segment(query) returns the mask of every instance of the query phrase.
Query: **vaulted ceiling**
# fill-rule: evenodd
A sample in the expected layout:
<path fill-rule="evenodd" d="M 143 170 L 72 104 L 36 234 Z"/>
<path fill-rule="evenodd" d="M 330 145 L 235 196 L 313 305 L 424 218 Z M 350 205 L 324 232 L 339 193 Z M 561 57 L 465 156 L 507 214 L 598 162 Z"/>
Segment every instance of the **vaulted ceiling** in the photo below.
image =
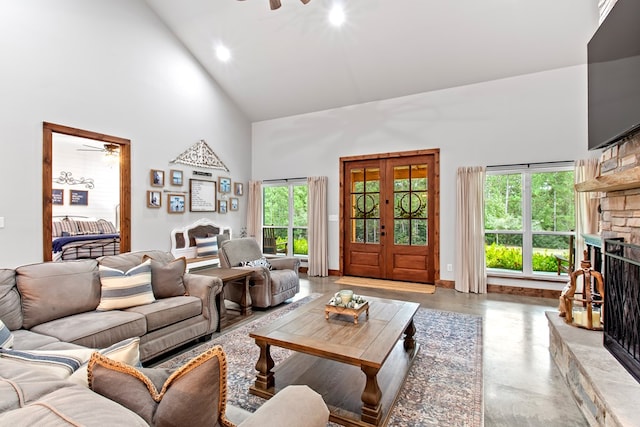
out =
<path fill-rule="evenodd" d="M 270 11 L 269 0 L 145 0 L 185 45 L 222 88 L 253 121 L 258 121 L 408 95 L 586 63 L 586 45 L 598 24 L 598 0 L 312 0 L 306 5 L 299 0 L 282 0 L 282 8 Z M 328 24 L 327 14 L 336 1 L 343 1 L 347 21 L 339 29 Z M 226 64 L 216 59 L 215 48 L 222 43 L 231 51 L 231 58 Z"/>

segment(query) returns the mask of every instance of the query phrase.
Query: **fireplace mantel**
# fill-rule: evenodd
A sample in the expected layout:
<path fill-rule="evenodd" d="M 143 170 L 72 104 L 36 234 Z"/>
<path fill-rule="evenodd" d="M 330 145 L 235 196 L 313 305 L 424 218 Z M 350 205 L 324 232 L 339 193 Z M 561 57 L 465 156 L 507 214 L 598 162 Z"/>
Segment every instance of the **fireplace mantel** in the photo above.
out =
<path fill-rule="evenodd" d="M 610 174 L 604 175 L 579 183 L 575 184 L 576 191 L 581 192 L 606 192 L 626 190 L 640 188 L 640 165 L 632 168 Z"/>

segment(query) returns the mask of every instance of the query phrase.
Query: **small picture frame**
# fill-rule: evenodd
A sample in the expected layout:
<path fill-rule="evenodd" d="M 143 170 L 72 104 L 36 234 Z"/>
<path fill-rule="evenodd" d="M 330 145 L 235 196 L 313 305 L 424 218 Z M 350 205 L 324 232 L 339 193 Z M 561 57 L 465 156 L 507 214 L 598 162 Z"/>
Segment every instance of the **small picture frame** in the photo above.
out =
<path fill-rule="evenodd" d="M 221 193 L 230 193 L 231 191 L 231 179 L 227 177 L 219 177 L 219 187 L 218 191 Z"/>
<path fill-rule="evenodd" d="M 55 205 L 63 205 L 64 203 L 64 190 L 62 189 L 52 189 L 52 204 Z"/>
<path fill-rule="evenodd" d="M 234 182 L 234 195 L 237 196 L 243 196 L 244 192 L 244 190 L 243 183 L 236 182 L 235 184 Z"/>
<path fill-rule="evenodd" d="M 228 209 L 227 201 L 225 200 L 219 200 L 218 203 L 218 212 L 221 214 L 226 214 Z"/>
<path fill-rule="evenodd" d="M 159 187 L 163 187 L 164 185 L 164 171 L 162 170 L 158 170 L 152 169 L 150 172 L 150 185 L 152 186 Z"/>
<path fill-rule="evenodd" d="M 181 214 L 185 212 L 185 194 L 167 194 L 168 203 L 167 207 L 168 213 L 175 214 Z"/>
<path fill-rule="evenodd" d="M 182 186 L 183 184 L 183 171 L 181 170 L 171 170 L 170 173 L 170 181 L 171 185 L 176 186 Z"/>
<path fill-rule="evenodd" d="M 160 191 L 147 191 L 147 207 L 152 208 L 160 208 L 161 206 L 162 199 L 162 195 Z"/>
<path fill-rule="evenodd" d="M 88 191 L 84 190 L 75 190 L 71 189 L 70 191 L 69 189 L 70 195 L 70 205 L 81 206 L 88 206 Z"/>
<path fill-rule="evenodd" d="M 235 197 L 229 199 L 229 210 L 232 211 L 238 211 L 239 209 L 239 199 Z"/>

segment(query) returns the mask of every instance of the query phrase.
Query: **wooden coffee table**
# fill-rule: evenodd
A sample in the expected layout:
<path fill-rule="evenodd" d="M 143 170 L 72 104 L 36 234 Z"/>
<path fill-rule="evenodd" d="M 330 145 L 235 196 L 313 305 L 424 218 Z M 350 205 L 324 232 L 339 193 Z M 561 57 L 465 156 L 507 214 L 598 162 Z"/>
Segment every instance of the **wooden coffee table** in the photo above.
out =
<path fill-rule="evenodd" d="M 325 306 L 332 294 L 327 294 L 306 304 L 268 325 L 249 333 L 260 349 L 260 355 L 256 367 L 258 371 L 256 379 L 248 392 L 268 399 L 278 391 L 291 384 L 306 384 L 322 395 L 331 412 L 330 420 L 348 426 L 363 426 L 380 425 L 387 417 L 390 409 L 398 394 L 419 347 L 413 338 L 415 331 L 413 318 L 419 307 L 418 303 L 368 297 L 364 297 L 369 303 L 369 316 L 361 314 L 359 322 L 355 323 L 352 315 L 333 314 L 325 320 Z M 271 346 L 286 348 L 297 352 L 276 366 L 271 355 Z"/>

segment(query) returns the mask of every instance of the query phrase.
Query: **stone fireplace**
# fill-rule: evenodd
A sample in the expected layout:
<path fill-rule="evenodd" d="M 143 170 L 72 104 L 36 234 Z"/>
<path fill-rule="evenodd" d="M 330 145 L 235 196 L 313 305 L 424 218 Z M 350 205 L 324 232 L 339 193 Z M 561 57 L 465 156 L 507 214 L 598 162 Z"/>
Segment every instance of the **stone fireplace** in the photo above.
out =
<path fill-rule="evenodd" d="M 601 156 L 599 164 L 600 175 L 596 178 L 576 185 L 578 191 L 600 192 L 600 213 L 599 230 L 600 238 L 605 242 L 603 249 L 605 254 L 604 277 L 605 284 L 604 345 L 636 380 L 640 382 L 640 190 L 640 131 L 620 143 L 606 149 Z M 605 240 L 622 237 L 624 243 Z"/>
<path fill-rule="evenodd" d="M 625 242 L 640 245 L 640 132 L 618 145 L 614 145 L 603 152 L 600 159 L 600 178 L 596 179 L 601 182 L 601 187 L 594 189 L 601 191 L 600 206 L 601 211 L 599 228 L 602 238 L 623 237 Z"/>

